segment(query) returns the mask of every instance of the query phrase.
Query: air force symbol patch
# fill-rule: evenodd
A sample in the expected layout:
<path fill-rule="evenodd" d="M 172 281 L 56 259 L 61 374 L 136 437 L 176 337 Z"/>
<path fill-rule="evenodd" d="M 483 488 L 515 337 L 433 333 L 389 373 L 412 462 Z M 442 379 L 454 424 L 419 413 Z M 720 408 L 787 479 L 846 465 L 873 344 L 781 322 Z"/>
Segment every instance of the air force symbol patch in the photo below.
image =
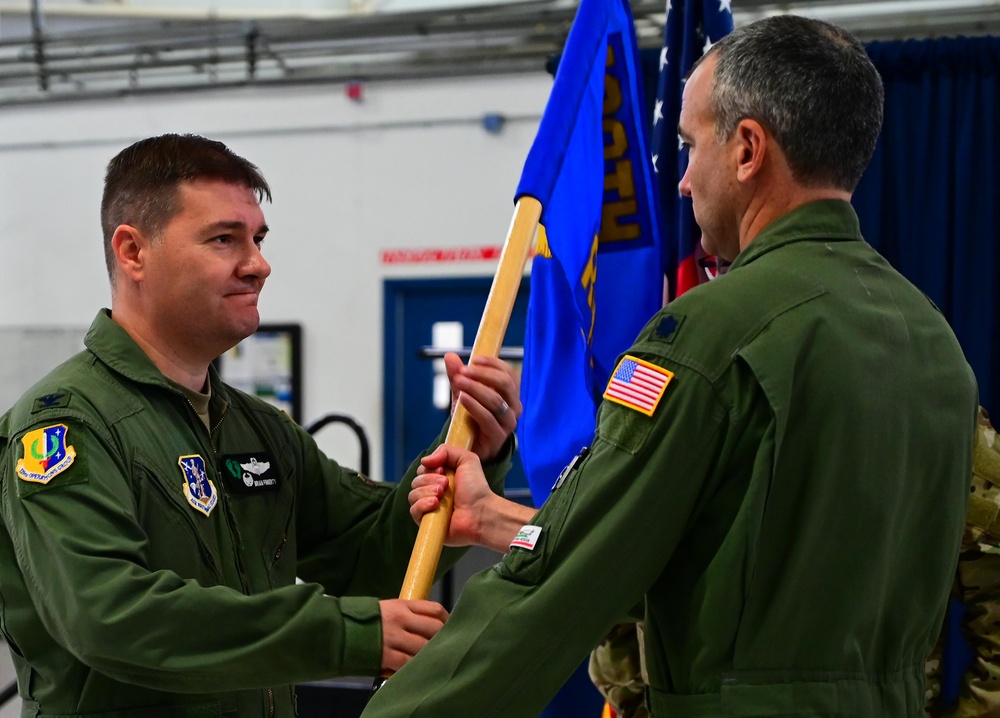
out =
<path fill-rule="evenodd" d="M 208 479 L 204 459 L 199 455 L 186 455 L 178 458 L 178 463 L 182 471 L 185 481 L 183 488 L 184 495 L 192 507 L 208 517 L 218 502 L 217 492 L 213 483 Z"/>
<path fill-rule="evenodd" d="M 22 439 L 24 457 L 17 462 L 16 473 L 22 480 L 42 484 L 46 484 L 59 474 L 71 466 L 77 456 L 74 447 L 66 445 L 67 425 L 57 424 L 28 432 Z"/>

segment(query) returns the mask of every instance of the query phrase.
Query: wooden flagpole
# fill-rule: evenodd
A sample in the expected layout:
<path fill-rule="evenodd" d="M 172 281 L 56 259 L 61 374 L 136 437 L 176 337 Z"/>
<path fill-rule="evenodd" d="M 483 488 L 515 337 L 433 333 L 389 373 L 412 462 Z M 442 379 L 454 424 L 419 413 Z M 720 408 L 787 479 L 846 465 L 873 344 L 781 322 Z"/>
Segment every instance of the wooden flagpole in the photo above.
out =
<path fill-rule="evenodd" d="M 541 215 L 541 204 L 533 197 L 525 196 L 518 200 L 476 337 L 470 358 L 486 355 L 496 357 L 499 353 Z M 449 469 L 446 473 L 449 484 L 436 509 L 422 518 L 399 597 L 403 599 L 418 600 L 426 599 L 432 586 L 453 510 L 454 472 Z M 463 404 L 457 403 L 444 444 L 470 450 L 475 437 L 476 428 Z M 372 695 L 386 682 L 387 674 L 375 680 L 372 690 Z"/>

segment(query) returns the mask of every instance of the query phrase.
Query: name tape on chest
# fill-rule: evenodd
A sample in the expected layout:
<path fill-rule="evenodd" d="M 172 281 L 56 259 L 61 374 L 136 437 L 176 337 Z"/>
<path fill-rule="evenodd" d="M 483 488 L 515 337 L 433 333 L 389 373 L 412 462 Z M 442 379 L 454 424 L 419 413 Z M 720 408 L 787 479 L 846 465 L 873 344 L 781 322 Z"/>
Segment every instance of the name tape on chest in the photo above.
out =
<path fill-rule="evenodd" d="M 255 453 L 231 454 L 222 457 L 222 474 L 226 487 L 230 492 L 238 494 L 252 494 L 279 490 L 279 474 L 276 462 L 268 452 L 257 452 Z"/>

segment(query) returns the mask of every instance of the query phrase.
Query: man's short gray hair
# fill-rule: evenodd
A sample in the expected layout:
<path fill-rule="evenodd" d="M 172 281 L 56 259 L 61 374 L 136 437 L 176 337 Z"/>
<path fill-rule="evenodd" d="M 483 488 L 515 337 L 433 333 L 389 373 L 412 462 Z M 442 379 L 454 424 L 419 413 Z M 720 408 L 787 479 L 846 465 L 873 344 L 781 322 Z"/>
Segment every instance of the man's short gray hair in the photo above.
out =
<path fill-rule="evenodd" d="M 712 101 L 719 140 L 727 140 L 743 118 L 759 121 L 774 136 L 785 155 L 796 180 L 806 186 L 832 186 L 852 192 L 871 159 L 882 123 L 884 95 L 881 79 L 860 41 L 844 29 L 824 22 L 791 15 L 780 15 L 756 21 L 731 33 L 715 45 L 710 52 L 718 57 Z"/>

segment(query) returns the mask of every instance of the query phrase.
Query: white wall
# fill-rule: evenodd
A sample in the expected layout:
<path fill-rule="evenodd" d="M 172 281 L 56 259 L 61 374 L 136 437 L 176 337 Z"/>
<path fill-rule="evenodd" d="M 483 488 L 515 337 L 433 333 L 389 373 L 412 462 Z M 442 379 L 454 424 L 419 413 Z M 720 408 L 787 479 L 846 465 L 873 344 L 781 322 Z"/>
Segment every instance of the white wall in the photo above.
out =
<path fill-rule="evenodd" d="M 304 336 L 304 422 L 334 411 L 352 414 L 366 427 L 372 442 L 372 475 L 382 479 L 382 280 L 388 277 L 493 275 L 494 261 L 425 265 L 382 265 L 379 254 L 384 249 L 502 245 L 510 220 L 513 193 L 552 81 L 543 71 L 536 75 L 366 85 L 362 103 L 347 100 L 342 86 L 266 89 L 119 99 L 93 103 L 40 105 L 0 109 L 0 328 L 39 326 L 87 326 L 98 308 L 110 304 L 98 221 L 104 169 L 109 158 L 136 139 L 165 132 L 192 132 L 219 139 L 260 167 L 274 191 L 274 204 L 264 207 L 270 229 L 264 250 L 274 269 L 260 301 L 263 322 L 301 322 Z M 325 431 L 317 436 L 329 454 L 350 464 L 357 456 L 357 442 L 349 432 Z M 483 115 L 495 111 L 510 118 L 500 134 L 488 134 L 481 125 Z"/>

